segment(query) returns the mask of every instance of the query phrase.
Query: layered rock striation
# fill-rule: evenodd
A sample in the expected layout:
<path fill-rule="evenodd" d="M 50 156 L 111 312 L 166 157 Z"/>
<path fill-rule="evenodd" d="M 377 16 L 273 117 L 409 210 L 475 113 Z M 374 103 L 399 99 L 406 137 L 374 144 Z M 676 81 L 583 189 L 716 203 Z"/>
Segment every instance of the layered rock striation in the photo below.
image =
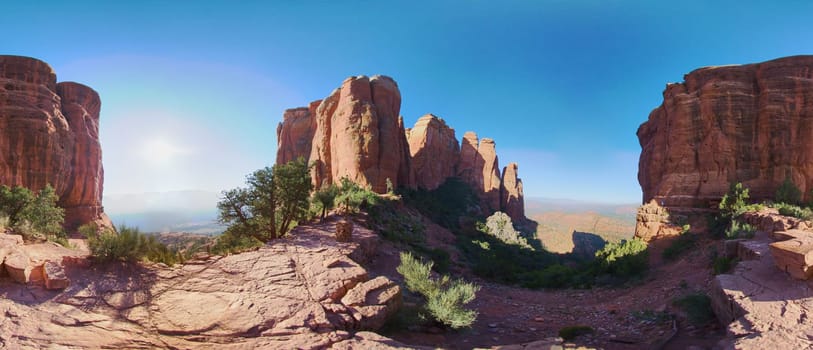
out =
<path fill-rule="evenodd" d="M 312 102 L 309 106 L 286 110 L 277 129 L 278 145 L 277 164 L 303 157 L 312 165 L 312 182 L 316 187 L 339 182 L 341 178 L 346 177 L 379 193 L 387 192 L 387 179 L 395 187 L 420 188 L 430 190 L 438 188 L 449 178 L 458 177 L 471 186 L 481 199 L 482 214 L 489 215 L 496 211 L 503 211 L 509 214 L 515 222 L 525 222 L 522 181 L 518 178 L 516 163 L 511 163 L 500 172 L 494 139 L 479 139 L 473 131 L 465 133 L 461 142 L 456 138 L 454 129 L 448 126 L 443 119 L 431 114 L 423 115 L 411 129 L 404 129 L 403 119 L 399 116 L 401 99 L 397 84 L 387 76 L 358 76 L 347 79 L 325 99 Z"/>
<path fill-rule="evenodd" d="M 101 104 L 99 96 L 93 89 L 77 83 L 69 82 L 56 83 L 56 74 L 48 64 L 33 58 L 14 56 L 0 56 L 0 184 L 11 186 L 23 186 L 37 191 L 49 184 L 53 186 L 60 198 L 58 205 L 66 209 L 66 225 L 71 228 L 100 218 L 106 220 L 102 207 L 103 173 L 101 149 L 99 138 L 99 115 Z"/>
<path fill-rule="evenodd" d="M 637 133 L 642 150 L 639 163 L 639 181 L 642 187 L 644 203 L 654 199 L 666 207 L 706 207 L 719 200 L 728 189 L 730 183 L 741 182 L 751 190 L 751 197 L 758 200 L 772 198 L 778 186 L 788 177 L 808 198 L 813 186 L 813 56 L 793 56 L 755 64 L 700 68 L 686 75 L 683 83 L 668 84 L 663 94 L 663 103 L 650 113 L 648 121 L 639 126 Z"/>

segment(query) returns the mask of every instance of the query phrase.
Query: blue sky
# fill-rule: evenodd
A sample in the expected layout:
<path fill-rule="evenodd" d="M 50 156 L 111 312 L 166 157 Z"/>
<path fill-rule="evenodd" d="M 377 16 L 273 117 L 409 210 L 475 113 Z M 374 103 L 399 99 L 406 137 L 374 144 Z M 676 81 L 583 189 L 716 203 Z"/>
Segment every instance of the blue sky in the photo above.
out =
<path fill-rule="evenodd" d="M 526 195 L 608 202 L 640 202 L 637 167 L 640 149 L 634 132 L 661 101 L 665 84 L 682 80 L 683 74 L 701 66 L 756 62 L 789 55 L 813 53 L 813 2 L 684 1 L 661 4 L 651 1 L 380 1 L 137 1 L 68 1 L 4 2 L 0 20 L 3 24 L 2 53 L 36 57 L 52 64 L 60 81 L 75 80 L 95 88 L 103 98 L 101 129 L 107 194 L 193 190 L 218 191 L 240 185 L 247 173 L 272 163 L 276 152 L 275 130 L 284 110 L 327 96 L 346 76 L 384 74 L 394 77 L 402 91 L 402 114 L 409 126 L 425 113 L 441 115 L 461 135 L 467 129 L 495 139 L 501 164 L 518 161 Z"/>

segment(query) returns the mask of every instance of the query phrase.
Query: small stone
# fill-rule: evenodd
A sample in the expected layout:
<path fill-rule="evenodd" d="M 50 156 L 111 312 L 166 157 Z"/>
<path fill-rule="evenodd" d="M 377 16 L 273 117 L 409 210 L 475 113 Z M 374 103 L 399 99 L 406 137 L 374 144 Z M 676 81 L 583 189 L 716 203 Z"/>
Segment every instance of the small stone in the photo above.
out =
<path fill-rule="evenodd" d="M 488 326 L 490 328 L 495 328 L 499 325 L 496 323 L 489 323 Z"/>

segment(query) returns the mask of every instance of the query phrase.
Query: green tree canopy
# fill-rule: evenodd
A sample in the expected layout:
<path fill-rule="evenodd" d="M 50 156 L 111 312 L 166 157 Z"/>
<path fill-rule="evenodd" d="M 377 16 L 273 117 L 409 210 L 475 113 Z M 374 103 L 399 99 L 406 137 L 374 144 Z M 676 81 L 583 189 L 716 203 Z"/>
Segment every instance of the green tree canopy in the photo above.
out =
<path fill-rule="evenodd" d="M 227 225 L 227 233 L 240 236 L 250 236 L 265 242 L 285 235 L 296 221 L 301 220 L 306 213 L 309 205 L 310 192 L 312 188 L 309 169 L 303 157 L 284 164 L 279 164 L 258 170 L 246 177 L 247 188 L 237 188 L 222 192 L 221 200 L 217 205 L 219 212 L 219 221 Z"/>

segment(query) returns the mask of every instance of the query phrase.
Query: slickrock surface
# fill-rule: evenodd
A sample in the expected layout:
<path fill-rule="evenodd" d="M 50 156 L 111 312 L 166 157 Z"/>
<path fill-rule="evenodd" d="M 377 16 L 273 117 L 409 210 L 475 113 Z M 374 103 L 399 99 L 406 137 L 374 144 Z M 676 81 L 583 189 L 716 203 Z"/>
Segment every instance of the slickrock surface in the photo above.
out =
<path fill-rule="evenodd" d="M 49 184 L 53 186 L 60 198 L 59 203 L 66 211 L 66 225 L 72 227 L 101 218 L 109 223 L 102 210 L 103 173 L 101 149 L 99 141 L 99 114 L 101 102 L 98 94 L 89 87 L 73 82 L 56 83 L 56 75 L 48 64 L 33 58 L 14 56 L 0 56 L 0 184 L 11 186 L 18 185 L 38 190 Z"/>
<path fill-rule="evenodd" d="M 647 121 L 640 126 L 637 133 L 642 150 L 639 165 L 639 181 L 642 187 L 644 204 L 653 198 L 670 207 L 707 207 L 727 192 L 730 183 L 741 182 L 750 189 L 751 198 L 757 200 L 772 198 L 777 188 L 786 178 L 790 178 L 807 198 L 813 186 L 813 168 L 810 161 L 813 152 L 813 56 L 793 56 L 755 64 L 700 68 L 686 75 L 682 83 L 668 84 L 664 92 L 662 105 L 651 112 Z"/>
<path fill-rule="evenodd" d="M 399 287 L 384 276 L 369 280 L 366 270 L 348 256 L 375 252 L 378 238 L 368 230 L 357 226 L 351 243 L 337 243 L 333 236 L 334 222 L 299 228 L 292 232 L 292 238 L 283 239 L 255 251 L 224 257 L 205 257 L 174 268 L 115 263 L 88 268 L 67 266 L 65 272 L 72 282 L 64 291 L 50 291 L 37 286 L 16 284 L 5 278 L 0 281 L 0 347 L 13 348 L 75 347 L 86 348 L 266 349 L 289 348 L 397 348 L 405 345 L 363 330 L 376 330 L 400 305 L 401 292 Z"/>
<path fill-rule="evenodd" d="M 813 237 L 813 232 L 797 231 L 783 233 L 770 231 L 759 231 L 753 239 L 738 242 L 737 254 L 742 261 L 737 265 L 732 273 L 719 275 L 714 278 L 711 296 L 715 313 L 723 325 L 727 326 L 727 337 L 721 344 L 727 349 L 806 349 L 813 348 L 813 325 L 810 321 L 808 312 L 813 311 L 813 284 L 809 281 L 800 281 L 780 271 L 775 264 L 775 257 L 769 247 L 773 240 L 771 236 L 789 238 L 804 236 Z M 751 221 L 764 222 L 763 227 L 778 227 L 781 221 L 772 213 L 751 213 L 747 215 Z M 769 225 L 767 221 L 776 221 Z"/>
<path fill-rule="evenodd" d="M 456 175 L 456 165 L 460 156 L 460 151 L 454 130 L 447 125 L 444 120 L 430 113 L 421 117 L 412 128 L 406 130 L 412 166 L 416 175 L 416 185 L 421 188 L 432 190 L 440 186 L 448 178 Z"/>

